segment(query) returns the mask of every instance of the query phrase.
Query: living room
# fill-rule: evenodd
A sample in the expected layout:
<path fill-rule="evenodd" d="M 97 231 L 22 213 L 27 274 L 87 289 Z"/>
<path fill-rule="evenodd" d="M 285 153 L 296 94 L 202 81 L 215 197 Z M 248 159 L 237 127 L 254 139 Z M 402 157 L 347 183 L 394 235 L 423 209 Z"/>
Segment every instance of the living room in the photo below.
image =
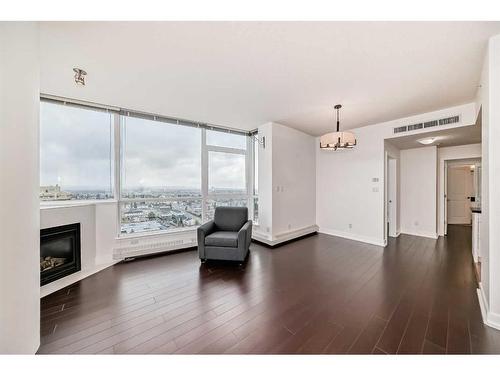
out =
<path fill-rule="evenodd" d="M 117 354 L 136 354 L 137 366 L 150 354 L 159 354 L 166 365 L 180 354 L 211 354 L 222 363 L 244 357 L 227 355 L 272 354 L 278 364 L 293 367 L 287 358 L 304 358 L 306 367 L 315 356 L 275 356 L 279 354 L 314 354 L 336 361 L 339 354 L 453 354 L 500 354 L 500 242 L 499 221 L 500 115 L 500 21 L 416 21 L 264 20 L 163 20 L 73 20 L 63 15 L 60 22 L 44 17 L 0 22 L 1 60 L 1 195 L 6 197 L 1 216 L 1 354 L 32 354 L 33 364 L 55 355 L 97 354 L 112 367 Z"/>

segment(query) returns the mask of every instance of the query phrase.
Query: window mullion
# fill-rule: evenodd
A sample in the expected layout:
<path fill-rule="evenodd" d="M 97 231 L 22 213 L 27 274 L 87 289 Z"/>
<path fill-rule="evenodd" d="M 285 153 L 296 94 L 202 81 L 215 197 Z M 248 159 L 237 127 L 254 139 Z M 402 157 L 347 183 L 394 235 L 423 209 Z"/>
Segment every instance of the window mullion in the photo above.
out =
<path fill-rule="evenodd" d="M 117 212 L 116 229 L 117 236 L 119 236 L 121 232 L 121 212 L 122 208 L 121 201 L 121 160 L 121 150 L 122 146 L 121 139 L 121 120 L 119 114 L 115 113 L 113 116 L 114 142 L 114 167 L 115 165 L 114 174 L 114 196 L 118 203 L 117 206 Z"/>
<path fill-rule="evenodd" d="M 206 129 L 201 129 L 201 136 L 202 137 L 201 144 L 201 183 L 202 205 L 202 222 L 207 221 L 207 210 L 208 186 L 208 150 L 206 142 Z"/>

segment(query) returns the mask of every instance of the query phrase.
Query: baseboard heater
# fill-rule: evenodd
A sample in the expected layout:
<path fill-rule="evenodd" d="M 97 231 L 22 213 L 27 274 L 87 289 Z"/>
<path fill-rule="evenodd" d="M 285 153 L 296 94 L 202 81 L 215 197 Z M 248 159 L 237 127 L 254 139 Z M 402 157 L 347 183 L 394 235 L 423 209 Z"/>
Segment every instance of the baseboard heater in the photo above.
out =
<path fill-rule="evenodd" d="M 114 248 L 113 255 L 113 259 L 120 260 L 141 256 L 148 255 L 152 255 L 158 253 L 170 251 L 183 249 L 191 247 L 195 247 L 197 243 L 196 239 L 183 239 L 166 241 L 150 242 L 141 244 L 121 246 Z"/>

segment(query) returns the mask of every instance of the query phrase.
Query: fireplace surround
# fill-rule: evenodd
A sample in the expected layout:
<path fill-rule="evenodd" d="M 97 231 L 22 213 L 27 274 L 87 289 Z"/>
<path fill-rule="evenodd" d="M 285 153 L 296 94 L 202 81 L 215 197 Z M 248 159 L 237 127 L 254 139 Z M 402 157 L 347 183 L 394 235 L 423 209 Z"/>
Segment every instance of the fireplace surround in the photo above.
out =
<path fill-rule="evenodd" d="M 42 229 L 40 232 L 40 280 L 42 286 L 81 270 L 81 254 L 80 231 L 80 223 L 75 223 L 66 225 Z"/>

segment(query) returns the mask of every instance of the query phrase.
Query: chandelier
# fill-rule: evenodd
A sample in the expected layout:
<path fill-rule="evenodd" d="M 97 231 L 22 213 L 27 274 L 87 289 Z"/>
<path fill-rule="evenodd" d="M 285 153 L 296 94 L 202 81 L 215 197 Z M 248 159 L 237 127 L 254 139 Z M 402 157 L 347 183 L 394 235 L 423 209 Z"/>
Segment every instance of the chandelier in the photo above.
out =
<path fill-rule="evenodd" d="M 337 112 L 336 132 L 328 133 L 320 137 L 320 149 L 326 150 L 330 150 L 334 151 L 353 148 L 356 144 L 356 139 L 354 133 L 339 130 L 340 125 L 339 116 L 339 111 L 342 106 L 338 104 L 333 107 Z"/>

